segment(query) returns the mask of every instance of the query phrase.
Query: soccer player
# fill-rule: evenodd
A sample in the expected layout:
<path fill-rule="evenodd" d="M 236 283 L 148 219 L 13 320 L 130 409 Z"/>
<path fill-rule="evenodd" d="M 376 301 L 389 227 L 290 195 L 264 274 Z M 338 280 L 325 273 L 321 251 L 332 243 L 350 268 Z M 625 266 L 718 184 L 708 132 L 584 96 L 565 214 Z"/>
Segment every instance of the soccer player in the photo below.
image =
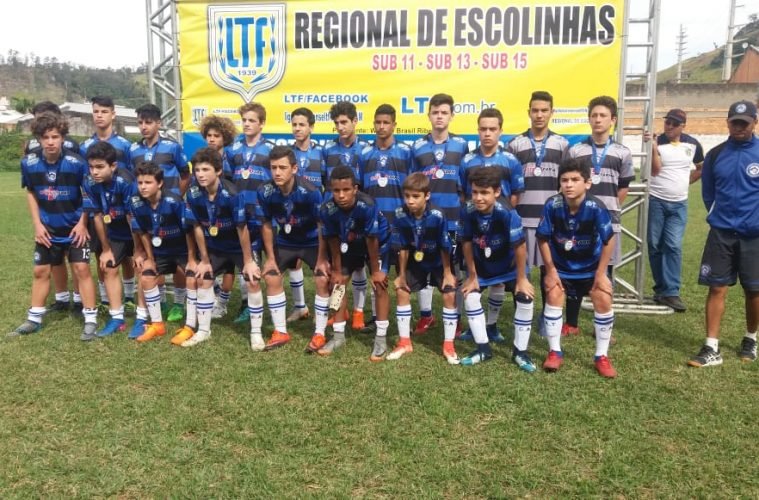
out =
<path fill-rule="evenodd" d="M 394 133 L 396 126 L 396 111 L 390 104 L 382 104 L 376 109 L 374 117 L 375 141 L 363 149 L 359 158 L 359 169 L 360 173 L 359 182 L 361 191 L 371 196 L 392 227 L 396 209 L 403 206 L 403 193 L 402 186 L 406 177 L 413 169 L 413 160 L 410 147 L 395 140 Z M 363 333 L 374 333 L 376 317 L 374 315 L 371 320 L 367 321 Z M 377 307 L 373 305 L 371 310 L 375 311 Z M 395 258 L 394 252 L 391 258 Z"/>
<path fill-rule="evenodd" d="M 617 123 L 617 102 L 610 96 L 599 96 L 590 100 L 588 107 L 588 116 L 592 134 L 583 141 L 572 146 L 568 151 L 568 157 L 578 159 L 591 168 L 591 185 L 590 193 L 599 199 L 610 212 L 614 234 L 619 235 L 621 231 L 621 207 L 629 190 L 629 184 L 635 177 L 630 150 L 625 146 L 612 140 L 610 136 L 612 127 Z M 579 298 L 569 295 L 567 299 L 567 316 L 562 335 L 579 335 L 578 321 L 581 302 Z M 610 262 L 611 267 L 619 262 L 621 257 L 621 242 L 619 236 L 615 240 L 615 245 Z"/>
<path fill-rule="evenodd" d="M 614 236 L 610 215 L 601 201 L 589 193 L 592 185 L 590 165 L 576 159 L 568 159 L 562 163 L 559 170 L 560 194 L 555 195 L 546 202 L 542 218 L 536 231 L 540 251 L 545 268 L 544 284 L 547 300 L 544 310 L 545 327 L 550 351 L 543 365 L 544 370 L 555 373 L 563 363 L 561 344 L 562 308 L 566 295 L 576 296 L 580 301 L 585 295 L 590 295 L 594 310 L 594 325 L 596 342 L 595 365 L 597 371 L 602 377 L 615 378 L 617 374 L 608 357 L 608 352 L 614 321 L 612 284 L 608 274 L 608 267 L 614 248 Z"/>
<path fill-rule="evenodd" d="M 462 247 L 467 269 L 467 278 L 462 288 L 470 330 L 478 348 L 460 362 L 464 365 L 473 365 L 492 358 L 486 327 L 486 317 L 481 305 L 481 291 L 484 287 L 505 283 L 505 289 L 513 293 L 516 304 L 514 316 L 514 345 L 511 359 L 521 370 L 531 373 L 537 369 L 527 353 L 532 322 L 534 290 L 526 274 L 526 247 L 521 220 L 517 213 L 497 201 L 500 195 L 501 173 L 497 167 L 479 167 L 470 173 L 469 178 L 472 188 L 472 197 L 463 210 L 462 219 Z"/>
<path fill-rule="evenodd" d="M 356 126 L 358 122 L 358 113 L 355 105 L 347 101 L 340 101 L 330 107 L 330 117 L 333 121 L 338 136 L 337 140 L 328 142 L 323 151 L 325 166 L 323 178 L 326 185 L 331 176 L 333 169 L 341 165 L 349 167 L 353 170 L 355 178 L 360 180 L 359 163 L 360 154 L 368 144 L 356 135 Z M 367 277 L 363 266 L 356 270 L 352 277 L 353 301 L 352 330 L 362 330 L 366 325 L 364 319 L 364 311 L 367 283 Z M 325 195 L 325 199 L 329 199 L 330 193 Z"/>
<path fill-rule="evenodd" d="M 264 346 L 261 328 L 263 316 L 263 296 L 259 286 L 260 270 L 252 252 L 243 197 L 239 195 L 234 184 L 223 179 L 223 169 L 221 155 L 213 148 L 200 148 L 192 158 L 193 170 L 197 184 L 190 188 L 186 197 L 187 209 L 185 215 L 187 224 L 193 227 L 188 246 L 188 258 L 187 273 L 195 278 L 197 285 L 197 330 L 191 337 L 187 338 L 191 330 L 181 333 L 185 338 L 175 338 L 171 341 L 184 347 L 194 346 L 210 338 L 211 314 L 214 302 L 213 277 L 223 273 L 233 273 L 236 268 L 242 271 L 243 279 L 248 282 L 248 303 L 251 310 L 249 315 L 251 324 L 250 345 L 255 351 Z"/>
<path fill-rule="evenodd" d="M 92 136 L 81 144 L 79 152 L 83 158 L 87 158 L 88 150 L 97 143 L 104 141 L 112 145 L 116 153 L 116 159 L 117 171 L 127 170 L 131 168 L 129 158 L 131 142 L 116 133 L 113 125 L 116 117 L 115 105 L 111 97 L 105 96 L 97 96 L 92 98 L 92 114 L 95 132 Z M 134 305 L 135 285 L 134 269 L 131 259 L 124 259 L 122 263 L 123 285 L 125 301 L 133 310 Z M 109 301 L 104 279 L 103 271 L 99 265 L 98 270 L 98 285 L 101 304 L 110 308 L 114 307 Z M 99 260 L 101 252 L 100 241 L 95 231 L 94 221 L 91 217 L 89 226 L 91 249 Z"/>
<path fill-rule="evenodd" d="M 674 108 L 668 112 L 664 120 L 664 133 L 654 138 L 652 152 L 651 178 L 649 182 L 649 200 L 647 241 L 649 261 L 654 282 L 654 300 L 679 312 L 684 312 L 686 307 L 680 296 L 682 257 L 682 243 L 687 220 L 689 185 L 699 179 L 704 158 L 701 144 L 693 137 L 683 132 L 687 116 L 683 110 Z M 647 140 L 651 137 L 646 133 L 643 140 Z"/>
<path fill-rule="evenodd" d="M 184 196 L 190 183 L 190 174 L 189 165 L 181 145 L 172 139 L 161 137 L 160 133 L 161 121 L 161 113 L 159 108 L 152 104 L 146 104 L 136 110 L 142 140 L 133 144 L 130 150 L 130 160 L 133 172 L 139 165 L 149 161 L 158 164 L 164 171 L 164 189 L 170 191 L 179 196 Z M 183 274 L 175 274 L 173 278 L 174 290 L 174 304 L 168 312 L 167 317 L 168 321 L 179 321 L 184 315 L 184 309 L 186 297 L 186 288 Z M 138 328 L 147 320 L 148 314 L 144 308 L 137 308 L 137 318 L 143 322 L 136 322 L 133 328 Z M 164 287 L 161 295 L 165 294 Z M 134 330 L 133 334 L 139 333 Z"/>
<path fill-rule="evenodd" d="M 333 285 L 344 287 L 348 276 L 353 272 L 368 265 L 370 269 L 372 284 L 376 298 L 376 333 L 371 357 L 371 361 L 380 361 L 387 351 L 386 335 L 388 326 L 389 300 L 387 289 L 391 234 L 386 219 L 378 209 L 373 199 L 364 193 L 358 191 L 358 186 L 352 168 L 340 165 L 331 172 L 330 183 L 332 197 L 321 206 L 320 213 L 324 238 L 327 242 L 331 258 L 331 281 Z M 317 353 L 326 357 L 345 343 L 345 301 L 343 297 L 333 325 L 334 335 Z"/>
<path fill-rule="evenodd" d="M 461 137 L 449 132 L 449 125 L 454 116 L 454 99 L 448 94 L 436 94 L 430 98 L 428 115 L 431 125 L 431 132 L 413 143 L 412 154 L 414 158 L 415 170 L 424 173 L 430 180 L 430 204 L 440 210 L 447 219 L 449 236 L 453 245 L 451 255 L 454 266 L 458 265 L 457 242 L 457 233 L 460 228 L 460 212 L 464 191 L 461 182 L 461 162 L 469 151 L 467 142 Z M 432 312 L 432 299 L 433 287 L 428 287 L 419 292 L 420 312 L 421 317 L 414 329 L 415 335 L 424 334 L 435 322 Z"/>
<path fill-rule="evenodd" d="M 134 196 L 130 205 L 130 211 L 132 218 L 132 229 L 137 238 L 135 257 L 135 267 L 140 270 L 140 284 L 142 288 L 151 323 L 138 335 L 139 329 L 129 338 L 134 338 L 141 343 L 165 335 L 166 329 L 160 305 L 159 277 L 168 274 L 184 274 L 188 259 L 188 241 L 185 230 L 185 202 L 173 192 L 163 190 L 163 170 L 153 162 L 145 162 L 136 168 L 138 195 Z M 187 289 L 186 325 L 175 333 L 172 342 L 179 345 L 194 334 L 194 329 L 197 324 L 197 288 L 194 275 L 190 272 L 186 277 Z"/>
<path fill-rule="evenodd" d="M 128 218 L 130 201 L 135 192 L 134 177 L 127 169 L 118 167 L 116 149 L 109 142 L 101 141 L 89 146 L 86 158 L 89 165 L 90 176 L 84 183 L 85 191 L 90 201 L 85 211 L 93 214 L 94 231 L 99 243 L 98 266 L 102 273 L 108 301 L 110 319 L 97 334 L 82 340 L 93 340 L 95 336 L 106 337 L 125 329 L 124 310 L 122 299 L 122 284 L 119 274 L 119 267 L 128 267 L 133 270 L 132 258 L 134 251 L 133 239 Z"/>
<path fill-rule="evenodd" d="M 297 175 L 298 168 L 294 152 L 288 146 L 275 146 L 270 153 L 270 167 L 273 181 L 260 187 L 258 191 L 258 198 L 263 216 L 262 239 L 267 259 L 261 271 L 267 286 L 267 300 L 275 329 L 264 350 L 270 350 L 286 344 L 290 339 L 286 324 L 286 299 L 283 287 L 282 270 L 294 269 L 297 262 L 304 261 L 314 272 L 316 291 L 315 305 L 316 317 L 315 334 L 306 352 L 315 352 L 325 346 L 325 330 L 328 318 L 329 291 L 328 268 L 325 255 L 320 254 L 324 247 L 321 241 L 319 213 L 322 197 L 318 189 L 306 179 Z M 275 237 L 273 223 L 279 228 Z"/>
<path fill-rule="evenodd" d="M 457 311 L 455 307 L 455 289 L 456 283 L 450 258 L 451 246 L 445 216 L 439 211 L 429 206 L 430 193 L 429 180 L 424 174 L 417 172 L 409 175 L 402 184 L 405 205 L 394 210 L 393 242 L 398 251 L 398 276 L 395 281 L 397 304 L 397 320 L 399 335 L 399 341 L 395 349 L 386 358 L 393 360 L 413 351 L 410 335 L 411 309 L 410 294 L 421 290 L 431 284 L 439 289 L 443 297 L 443 313 L 444 334 L 443 355 L 450 364 L 458 364 L 459 360 L 454 347 L 457 318 Z"/>
<path fill-rule="evenodd" d="M 723 361 L 719 347 L 720 328 L 729 286 L 734 285 L 740 277 L 745 299 L 746 332 L 742 340 L 739 356 L 742 362 L 754 362 L 757 356 L 757 324 L 759 320 L 759 207 L 759 140 L 754 134 L 757 124 L 757 107 L 752 101 L 737 101 L 730 106 L 727 119 L 729 139 L 707 152 L 702 171 L 702 197 L 708 213 L 707 218 L 710 229 L 705 245 L 700 268 L 699 283 L 709 287 L 705 308 L 706 328 L 706 340 L 700 351 L 688 361 L 689 366 L 700 367 L 720 365 Z"/>
<path fill-rule="evenodd" d="M 523 167 L 524 189 L 516 206 L 517 211 L 522 219 L 526 239 L 528 264 L 530 268 L 538 266 L 540 274 L 542 305 L 546 303 L 545 291 L 542 285 L 545 275 L 545 269 L 541 258 L 535 233 L 546 201 L 557 192 L 559 167 L 569 148 L 569 144 L 566 138 L 550 130 L 549 125 L 554 112 L 552 95 L 545 91 L 534 91 L 530 97 L 528 113 L 530 121 L 530 129 L 515 137 L 508 143 L 507 150 L 514 154 Z M 543 330 L 543 321 L 539 325 Z"/>
<path fill-rule="evenodd" d="M 263 137 L 263 131 L 266 121 L 266 108 L 258 102 L 251 102 L 240 106 L 239 111 L 241 117 L 243 132 L 242 137 L 237 138 L 232 145 L 226 148 L 226 155 L 233 174 L 233 180 L 239 194 L 249 192 L 248 199 L 257 202 L 256 191 L 263 184 L 271 180 L 271 175 L 269 169 L 269 153 L 275 144 Z M 234 323 L 244 323 L 250 320 L 250 308 L 246 300 L 248 289 L 244 279 L 241 275 L 239 279 L 242 301 L 240 312 Z M 253 226 L 259 225 L 254 232 L 260 233 L 260 212 L 257 208 L 256 217 L 248 217 L 248 227 L 253 231 Z M 257 305 L 253 308 L 258 309 Z"/>
<path fill-rule="evenodd" d="M 95 293 L 89 266 L 89 248 L 87 240 L 86 214 L 82 210 L 83 201 L 82 188 L 85 177 L 85 165 L 81 158 L 63 150 L 64 137 L 68 131 L 68 124 L 62 116 L 49 113 L 42 113 L 32 121 L 32 131 L 41 147 L 41 154 L 31 153 L 21 160 L 22 187 L 27 189 L 27 201 L 35 233 L 34 261 L 31 306 L 26 320 L 8 336 L 32 334 L 39 330 L 46 310 L 45 303 L 50 287 L 51 265 L 63 265 L 64 256 L 72 266 L 78 281 L 83 304 L 84 326 L 83 336 L 88 338 L 97 331 L 97 311 L 95 307 Z"/>

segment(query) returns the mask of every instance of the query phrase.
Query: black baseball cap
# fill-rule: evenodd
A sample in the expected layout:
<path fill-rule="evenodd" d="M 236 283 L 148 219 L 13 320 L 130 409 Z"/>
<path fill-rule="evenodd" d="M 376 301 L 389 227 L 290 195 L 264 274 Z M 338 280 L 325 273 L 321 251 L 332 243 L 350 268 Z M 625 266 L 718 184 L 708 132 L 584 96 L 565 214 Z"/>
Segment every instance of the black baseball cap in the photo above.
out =
<path fill-rule="evenodd" d="M 747 100 L 743 100 L 733 103 L 729 108 L 727 120 L 730 121 L 734 121 L 738 120 L 751 123 L 757 120 L 757 106 L 752 102 Z"/>
<path fill-rule="evenodd" d="M 674 108 L 670 110 L 667 113 L 664 118 L 666 120 L 670 119 L 675 121 L 681 124 L 685 124 L 687 116 L 686 112 L 678 108 Z"/>

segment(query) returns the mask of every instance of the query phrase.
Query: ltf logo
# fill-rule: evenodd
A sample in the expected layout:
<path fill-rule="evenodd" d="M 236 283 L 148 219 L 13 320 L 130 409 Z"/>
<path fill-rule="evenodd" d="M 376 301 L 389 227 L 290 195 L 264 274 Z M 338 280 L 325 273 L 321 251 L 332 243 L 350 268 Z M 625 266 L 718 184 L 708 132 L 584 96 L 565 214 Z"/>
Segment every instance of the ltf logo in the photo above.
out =
<path fill-rule="evenodd" d="M 285 17 L 285 3 L 273 4 L 222 5 L 208 7 L 209 65 L 210 74 L 215 83 L 224 89 L 236 92 L 247 102 L 252 101 L 256 94 L 276 86 L 283 77 L 286 63 Z"/>

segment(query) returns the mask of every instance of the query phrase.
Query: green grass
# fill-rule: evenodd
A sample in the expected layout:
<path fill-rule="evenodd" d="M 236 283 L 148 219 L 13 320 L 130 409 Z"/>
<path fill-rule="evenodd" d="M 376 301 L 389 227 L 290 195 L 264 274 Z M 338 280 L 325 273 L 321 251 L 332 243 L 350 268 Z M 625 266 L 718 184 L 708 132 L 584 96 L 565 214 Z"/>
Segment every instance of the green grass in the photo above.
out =
<path fill-rule="evenodd" d="M 508 360 L 509 348 L 498 345 L 493 362 L 468 369 L 448 366 L 440 354 L 440 328 L 415 342 L 415 353 L 395 363 L 370 364 L 371 337 L 350 334 L 347 348 L 328 359 L 303 355 L 311 324 L 297 323 L 292 344 L 272 353 L 250 353 L 245 328 L 234 328 L 229 318 L 214 325 L 212 341 L 193 349 L 174 348 L 165 339 L 139 346 L 120 336 L 88 344 L 79 342 L 80 324 L 66 316 L 48 317 L 39 335 L 0 341 L 3 380 L 0 396 L 0 495 L 4 497 L 430 497 L 756 497 L 759 493 L 757 454 L 756 365 L 741 365 L 735 354 L 744 328 L 740 290 L 732 290 L 723 328 L 724 367 L 699 370 L 686 368 L 684 361 L 702 345 L 704 289 L 694 284 L 706 229 L 695 186 L 685 247 L 684 297 L 690 308 L 686 314 L 651 317 L 619 315 L 614 333 L 619 340 L 611 354 L 620 375 L 615 381 L 603 380 L 592 370 L 593 339 L 587 336 L 565 342 L 566 364 L 558 374 L 522 374 Z M 31 269 L 32 234 L 17 174 L 0 173 L 0 229 L 5 250 L 2 265 L 0 331 L 9 331 L 22 320 L 28 306 Z M 534 335 L 531 350 L 538 363 L 547 355 L 544 341 Z M 500 327 L 507 332 L 512 308 L 506 305 Z M 590 332 L 590 313 L 582 312 L 581 327 Z"/>

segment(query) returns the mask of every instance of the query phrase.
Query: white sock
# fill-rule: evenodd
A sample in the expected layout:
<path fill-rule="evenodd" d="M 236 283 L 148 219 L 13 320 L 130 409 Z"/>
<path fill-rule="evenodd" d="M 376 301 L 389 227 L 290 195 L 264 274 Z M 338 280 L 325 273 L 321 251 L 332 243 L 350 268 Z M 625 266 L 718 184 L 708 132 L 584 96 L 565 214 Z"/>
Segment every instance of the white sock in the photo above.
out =
<path fill-rule="evenodd" d="M 339 334 L 343 334 L 344 336 L 346 325 L 346 321 L 341 321 L 343 322 L 337 322 L 333 323 L 333 329 L 334 333 Z"/>
<path fill-rule="evenodd" d="M 76 291 L 74 291 L 73 294 L 73 302 L 76 304 L 81 304 L 81 302 L 82 302 L 80 293 Z"/>
<path fill-rule="evenodd" d="M 106 289 L 104 282 L 100 281 L 98 281 L 98 289 L 100 297 L 101 303 L 107 303 L 109 302 Z"/>
<path fill-rule="evenodd" d="M 381 337 L 385 337 L 387 334 L 387 330 L 389 326 L 389 321 L 387 320 L 377 320 L 375 324 L 376 324 L 376 336 Z"/>
<path fill-rule="evenodd" d="M 295 309 L 302 309 L 306 308 L 304 286 L 304 274 L 302 269 L 291 269 L 289 272 L 289 278 L 292 295 L 293 304 Z"/>
<path fill-rule="evenodd" d="M 749 338 L 756 341 L 757 339 L 757 332 L 746 332 L 745 337 Z"/>
<path fill-rule="evenodd" d="M 444 340 L 449 341 L 454 340 L 455 336 L 456 328 L 458 320 L 458 313 L 457 309 L 453 309 L 443 308 L 442 313 L 443 322 L 444 330 Z"/>
<path fill-rule="evenodd" d="M 210 332 L 211 316 L 214 300 L 213 288 L 201 288 L 197 290 L 197 306 L 196 304 L 198 327 L 198 331 L 206 332 Z"/>
<path fill-rule="evenodd" d="M 124 306 L 122 305 L 119 310 L 110 309 L 109 311 L 109 315 L 110 315 L 112 319 L 119 320 L 124 320 Z"/>
<path fill-rule="evenodd" d="M 149 317 L 148 316 L 148 309 L 143 307 L 136 307 L 136 319 L 142 320 L 144 321 L 148 321 Z"/>
<path fill-rule="evenodd" d="M 46 311 L 46 307 L 33 307 L 29 308 L 28 313 L 27 320 L 31 321 L 38 324 L 42 324 L 42 319 Z"/>
<path fill-rule="evenodd" d="M 561 352 L 561 330 L 563 323 L 562 308 L 549 305 L 545 305 L 543 316 L 548 343 L 551 351 Z"/>
<path fill-rule="evenodd" d="M 596 351 L 595 356 L 607 356 L 614 323 L 614 312 L 612 310 L 607 313 L 594 312 L 594 325 L 596 340 Z"/>
<path fill-rule="evenodd" d="M 97 323 L 97 308 L 84 308 L 83 310 L 84 322 L 85 324 L 90 323 Z"/>
<path fill-rule="evenodd" d="M 358 310 L 363 311 L 365 302 L 367 283 L 367 278 L 365 268 L 361 268 L 361 269 L 354 271 L 352 275 L 353 299 L 354 310 Z"/>
<path fill-rule="evenodd" d="M 514 323 L 515 331 L 514 346 L 517 351 L 526 351 L 529 344 L 534 307 L 534 301 L 524 302 L 517 300 L 514 316 Z"/>
<path fill-rule="evenodd" d="M 267 296 L 267 301 L 271 316 L 274 329 L 281 333 L 287 333 L 286 316 L 286 296 L 284 292 L 274 296 Z"/>
<path fill-rule="evenodd" d="M 719 352 L 719 339 L 717 338 L 713 338 L 707 337 L 705 342 L 705 346 L 706 345 L 712 348 L 715 352 Z"/>
<path fill-rule="evenodd" d="M 323 297 L 316 295 L 315 298 L 315 333 L 318 334 L 324 335 L 325 333 L 328 320 L 329 308 L 328 309 L 329 301 L 329 297 Z"/>
<path fill-rule="evenodd" d="M 197 327 L 197 301 L 198 295 L 197 290 L 188 289 L 187 293 L 186 314 L 186 320 L 185 325 L 195 330 Z"/>
<path fill-rule="evenodd" d="M 57 302 L 61 302 L 68 303 L 70 300 L 69 291 L 64 291 L 66 292 L 56 292 L 55 295 L 55 299 Z"/>
<path fill-rule="evenodd" d="M 158 286 L 144 291 L 145 300 L 150 316 L 151 322 L 156 323 L 162 322 L 162 316 L 160 300 L 160 292 Z"/>
<path fill-rule="evenodd" d="M 465 299 L 465 304 L 469 327 L 476 344 L 488 344 L 488 339 L 486 329 L 486 324 L 484 312 L 481 305 L 481 293 L 477 292 L 470 292 Z"/>
<path fill-rule="evenodd" d="M 218 304 L 222 307 L 226 307 L 228 303 L 231 296 L 231 292 L 223 291 L 225 290 L 220 290 L 217 299 Z"/>
<path fill-rule="evenodd" d="M 418 292 L 418 296 L 420 312 L 432 312 L 432 307 L 433 295 L 434 287 L 428 286 Z"/>
<path fill-rule="evenodd" d="M 505 288 L 503 285 L 489 287 L 487 317 L 487 324 L 489 325 L 497 323 L 504 300 Z"/>
<path fill-rule="evenodd" d="M 187 288 L 175 288 L 174 291 L 174 302 L 175 304 L 184 305 L 186 301 L 187 292 Z"/>
<path fill-rule="evenodd" d="M 247 291 L 248 306 L 251 328 L 251 334 L 261 334 L 263 321 L 264 307 L 263 293 L 261 290 L 254 292 Z"/>
<path fill-rule="evenodd" d="M 410 339 L 410 326 L 412 309 L 410 304 L 403 306 L 398 305 L 396 308 L 397 317 L 396 317 L 398 332 L 401 339 Z"/>
<path fill-rule="evenodd" d="M 134 299 L 135 291 L 135 278 L 123 278 L 123 285 L 124 295 L 125 299 Z"/>

